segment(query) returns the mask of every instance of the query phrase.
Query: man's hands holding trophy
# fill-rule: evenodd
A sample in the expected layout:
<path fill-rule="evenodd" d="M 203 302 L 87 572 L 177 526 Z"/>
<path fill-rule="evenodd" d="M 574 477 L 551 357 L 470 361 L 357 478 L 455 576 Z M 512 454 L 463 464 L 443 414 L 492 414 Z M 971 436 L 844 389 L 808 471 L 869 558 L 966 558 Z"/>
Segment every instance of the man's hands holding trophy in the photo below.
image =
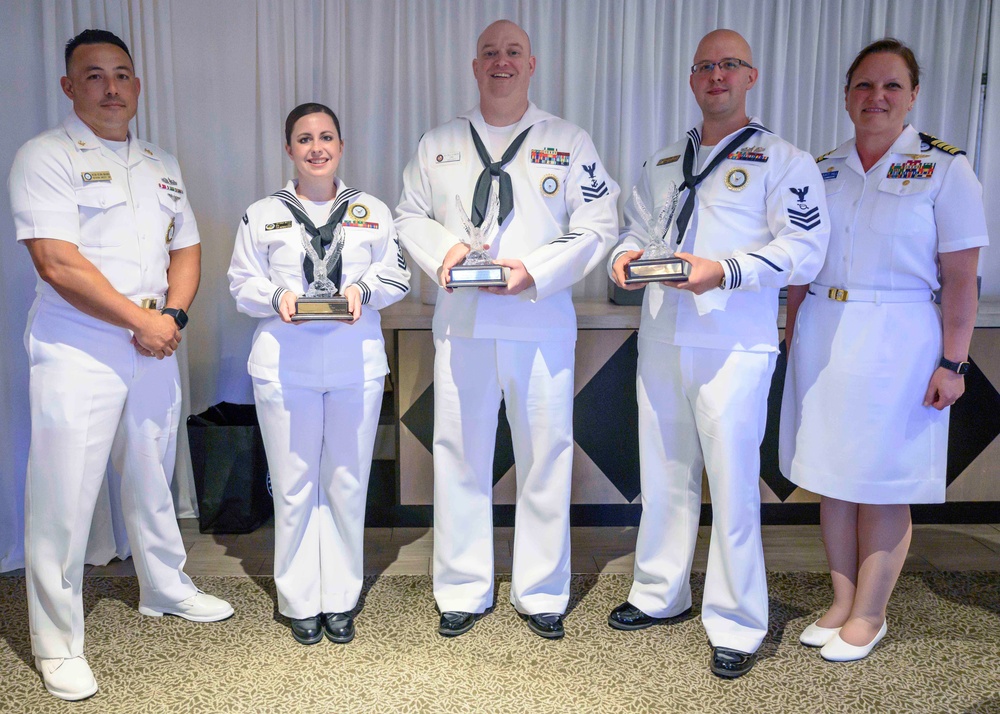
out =
<path fill-rule="evenodd" d="M 640 218 L 645 224 L 650 243 L 645 250 L 624 252 L 616 261 L 613 267 L 614 281 L 625 290 L 638 290 L 650 282 L 661 282 L 672 287 L 700 294 L 719 286 L 723 275 L 721 263 L 683 252 L 676 253 L 666 238 L 678 206 L 679 192 L 672 181 L 667 187 L 667 198 L 655 220 L 643 203 L 636 189 L 633 189 L 633 203 Z"/>
<path fill-rule="evenodd" d="M 456 207 L 468 240 L 455 245 L 446 253 L 438 272 L 439 284 L 449 292 L 462 287 L 478 287 L 495 294 L 512 295 L 520 292 L 533 284 L 533 280 L 519 260 L 501 259 L 493 260 L 487 251 L 489 247 L 487 239 L 498 228 L 499 200 L 498 186 L 494 186 L 491 192 L 484 219 L 479 227 L 475 226 L 465 210 L 460 197 L 456 195 Z"/>
<path fill-rule="evenodd" d="M 675 256 L 673 247 L 667 242 L 667 233 L 676 213 L 680 193 L 672 181 L 668 186 L 666 200 L 655 218 L 645 206 L 637 190 L 633 189 L 633 204 L 645 226 L 646 232 L 650 239 L 649 245 L 642 251 L 630 251 L 623 255 L 615 264 L 615 277 L 620 286 L 629 289 L 637 289 L 649 282 L 682 282 L 686 280 L 690 270 L 690 263 Z"/>

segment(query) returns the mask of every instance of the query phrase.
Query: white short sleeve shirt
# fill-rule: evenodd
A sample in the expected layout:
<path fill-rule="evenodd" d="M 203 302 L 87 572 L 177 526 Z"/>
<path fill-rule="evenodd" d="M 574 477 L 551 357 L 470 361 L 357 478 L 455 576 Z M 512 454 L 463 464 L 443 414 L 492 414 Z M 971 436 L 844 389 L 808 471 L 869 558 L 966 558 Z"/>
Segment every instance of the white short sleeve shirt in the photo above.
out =
<path fill-rule="evenodd" d="M 819 159 L 818 165 L 823 179 L 831 221 L 831 233 L 826 262 L 815 280 L 820 285 L 850 289 L 907 290 L 940 287 L 937 254 L 988 245 L 988 241 L 981 186 L 965 156 L 937 148 L 924 141 L 912 126 L 907 125 L 887 153 L 867 173 L 862 169 L 853 138 Z"/>
<path fill-rule="evenodd" d="M 121 294 L 130 297 L 166 294 L 170 251 L 199 243 L 197 226 L 176 158 L 155 146 L 130 136 L 126 162 L 107 146 L 73 113 L 62 124 L 35 137 L 19 149 L 14 161 L 8 182 L 17 240 L 47 238 L 73 242 Z M 37 290 L 43 296 L 59 299 L 52 287 L 39 279 Z"/>

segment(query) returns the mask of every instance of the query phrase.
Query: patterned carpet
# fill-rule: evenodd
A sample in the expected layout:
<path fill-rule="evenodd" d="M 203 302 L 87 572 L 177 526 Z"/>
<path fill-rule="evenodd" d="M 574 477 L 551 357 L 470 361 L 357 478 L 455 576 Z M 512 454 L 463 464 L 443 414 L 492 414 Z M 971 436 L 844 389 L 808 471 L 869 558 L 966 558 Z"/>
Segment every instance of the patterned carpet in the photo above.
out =
<path fill-rule="evenodd" d="M 828 576 L 811 573 L 770 573 L 771 629 L 753 673 L 737 681 L 721 681 L 708 672 L 709 647 L 698 617 L 632 634 L 610 630 L 606 615 L 627 594 L 629 575 L 574 576 L 566 639 L 548 642 L 530 633 L 508 604 L 509 580 L 500 580 L 496 610 L 466 635 L 450 641 L 436 635 L 437 616 L 427 576 L 387 576 L 367 579 L 357 638 L 345 647 L 324 642 L 308 648 L 296 644 L 276 612 L 274 582 L 269 578 L 199 578 L 200 587 L 231 600 L 237 612 L 228 622 L 200 625 L 174 618 L 150 619 L 137 614 L 138 589 L 133 578 L 86 578 L 87 654 L 101 689 L 91 700 L 69 705 L 48 696 L 30 662 L 23 577 L 0 577 L 0 712 L 158 713 L 299 712 L 531 712 L 713 712 L 1000 712 L 1000 576 L 995 573 L 936 573 L 904 574 L 889 608 L 889 635 L 867 660 L 845 664 L 824 663 L 816 652 L 797 645 L 797 636 L 823 606 L 828 590 Z M 695 575 L 695 599 L 700 600 L 703 576 Z"/>

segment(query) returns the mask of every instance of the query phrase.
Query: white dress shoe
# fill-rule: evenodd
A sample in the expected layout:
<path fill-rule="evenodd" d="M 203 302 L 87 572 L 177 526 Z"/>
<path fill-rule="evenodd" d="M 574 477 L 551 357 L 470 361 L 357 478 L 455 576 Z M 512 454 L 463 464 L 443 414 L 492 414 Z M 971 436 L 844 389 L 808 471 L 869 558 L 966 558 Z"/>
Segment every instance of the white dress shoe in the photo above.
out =
<path fill-rule="evenodd" d="M 195 595 L 179 603 L 163 607 L 152 607 L 140 605 L 138 609 L 141 614 L 154 617 L 159 617 L 165 614 L 177 616 L 195 622 L 213 622 L 227 619 L 233 615 L 234 611 L 229 603 L 199 590 Z"/>
<path fill-rule="evenodd" d="M 85 699 L 94 695 L 98 690 L 98 686 L 91 669 L 83 655 L 72 658 L 35 658 L 35 667 L 41 674 L 47 691 L 58 698 L 69 701 L 75 701 Z"/>
<path fill-rule="evenodd" d="M 827 628 L 819 626 L 817 621 L 806 627 L 800 635 L 799 642 L 803 645 L 810 647 L 822 647 L 832 640 L 839 632 L 841 628 Z"/>
<path fill-rule="evenodd" d="M 887 631 L 887 621 L 884 621 L 880 629 L 871 642 L 862 646 L 854 646 L 841 639 L 838 632 L 821 650 L 820 654 L 826 661 L 842 662 L 859 660 L 865 658 L 871 651 L 883 638 Z"/>

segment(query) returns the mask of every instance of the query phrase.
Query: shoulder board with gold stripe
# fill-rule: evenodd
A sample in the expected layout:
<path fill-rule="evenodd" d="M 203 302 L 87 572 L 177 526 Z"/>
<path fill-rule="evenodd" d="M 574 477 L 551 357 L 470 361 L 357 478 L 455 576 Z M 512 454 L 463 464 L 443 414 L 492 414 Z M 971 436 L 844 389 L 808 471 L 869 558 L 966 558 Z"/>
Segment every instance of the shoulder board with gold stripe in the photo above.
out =
<path fill-rule="evenodd" d="M 820 163 L 833 153 L 837 150 L 835 149 L 834 149 L 820 156 L 816 159 L 816 163 Z"/>
<path fill-rule="evenodd" d="M 965 151 L 936 138 L 932 135 L 927 134 L 920 132 L 919 136 L 921 140 L 929 145 L 952 155 L 966 155 Z"/>

